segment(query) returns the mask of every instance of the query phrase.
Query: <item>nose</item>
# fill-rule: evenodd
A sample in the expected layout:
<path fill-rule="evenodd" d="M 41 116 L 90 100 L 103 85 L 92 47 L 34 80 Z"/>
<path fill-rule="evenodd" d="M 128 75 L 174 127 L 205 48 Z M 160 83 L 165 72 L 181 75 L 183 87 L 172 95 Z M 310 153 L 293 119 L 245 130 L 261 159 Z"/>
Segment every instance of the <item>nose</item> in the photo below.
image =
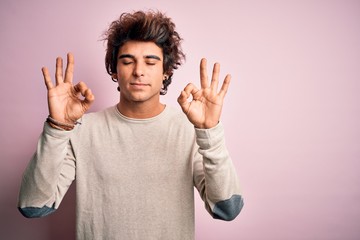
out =
<path fill-rule="evenodd" d="M 137 62 L 134 67 L 133 71 L 133 75 L 137 77 L 145 76 L 144 75 L 144 70 L 145 72 L 144 66 L 145 65 L 140 62 Z"/>

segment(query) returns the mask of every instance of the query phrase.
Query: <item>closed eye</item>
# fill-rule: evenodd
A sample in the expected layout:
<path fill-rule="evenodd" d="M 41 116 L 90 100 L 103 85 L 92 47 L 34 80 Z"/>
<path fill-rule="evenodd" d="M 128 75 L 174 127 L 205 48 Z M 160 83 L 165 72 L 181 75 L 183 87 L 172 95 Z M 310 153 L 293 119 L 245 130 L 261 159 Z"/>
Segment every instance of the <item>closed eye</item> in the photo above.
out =
<path fill-rule="evenodd" d="M 122 64 L 124 65 L 128 65 L 133 63 L 133 61 L 123 61 Z"/>

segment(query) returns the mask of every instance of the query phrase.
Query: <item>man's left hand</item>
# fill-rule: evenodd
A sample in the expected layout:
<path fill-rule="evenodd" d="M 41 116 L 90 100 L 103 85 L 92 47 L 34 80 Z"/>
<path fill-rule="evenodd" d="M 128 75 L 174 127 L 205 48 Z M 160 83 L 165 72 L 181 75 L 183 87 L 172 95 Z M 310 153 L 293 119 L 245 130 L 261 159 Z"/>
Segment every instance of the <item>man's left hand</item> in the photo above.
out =
<path fill-rule="evenodd" d="M 207 129 L 214 127 L 217 125 L 220 119 L 223 102 L 230 83 L 231 77 L 230 75 L 226 75 L 221 88 L 219 92 L 217 91 L 219 80 L 220 64 L 215 62 L 213 69 L 210 86 L 209 83 L 207 73 L 207 64 L 206 59 L 202 58 L 200 65 L 200 75 L 201 89 L 198 89 L 194 84 L 190 83 L 183 90 L 178 98 L 178 102 L 180 105 L 183 111 L 187 116 L 189 120 L 196 128 Z M 189 101 L 190 96 L 193 98 Z"/>

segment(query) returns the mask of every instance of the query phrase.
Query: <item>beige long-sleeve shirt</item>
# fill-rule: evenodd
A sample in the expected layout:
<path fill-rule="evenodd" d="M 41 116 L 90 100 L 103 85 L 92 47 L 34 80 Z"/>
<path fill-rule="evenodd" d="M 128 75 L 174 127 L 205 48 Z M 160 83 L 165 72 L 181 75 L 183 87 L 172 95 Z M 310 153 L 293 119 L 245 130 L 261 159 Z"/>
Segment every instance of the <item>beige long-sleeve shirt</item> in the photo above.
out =
<path fill-rule="evenodd" d="M 158 116 L 147 119 L 131 119 L 120 114 L 115 106 L 103 111 L 84 115 L 80 123 L 73 131 L 62 131 L 51 128 L 46 122 L 42 134 L 39 140 L 37 149 L 24 174 L 20 191 L 18 207 L 22 214 L 28 217 L 39 217 L 44 216 L 58 209 L 61 202 L 71 183 L 76 179 L 76 193 L 77 239 L 157 239 L 177 239 L 181 240 L 194 239 L 194 185 L 198 190 L 208 211 L 215 219 L 232 220 L 237 216 L 243 205 L 238 178 L 224 143 L 224 132 L 221 123 L 211 129 L 195 129 L 183 113 L 168 107 Z"/>

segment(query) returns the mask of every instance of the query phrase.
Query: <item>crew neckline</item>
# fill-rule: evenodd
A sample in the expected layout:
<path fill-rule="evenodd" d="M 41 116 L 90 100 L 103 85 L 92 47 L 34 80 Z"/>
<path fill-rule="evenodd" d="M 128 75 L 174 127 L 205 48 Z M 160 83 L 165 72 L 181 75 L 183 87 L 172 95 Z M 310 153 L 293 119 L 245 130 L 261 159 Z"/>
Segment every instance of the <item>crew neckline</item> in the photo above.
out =
<path fill-rule="evenodd" d="M 157 115 L 153 117 L 141 119 L 139 118 L 134 118 L 128 117 L 124 115 L 118 110 L 117 105 L 116 105 L 113 107 L 115 111 L 117 116 L 121 119 L 127 121 L 127 122 L 138 123 L 152 122 L 161 118 L 165 115 L 166 115 L 166 112 L 168 112 L 168 108 L 169 109 L 165 103 L 164 108 L 158 115 Z"/>

